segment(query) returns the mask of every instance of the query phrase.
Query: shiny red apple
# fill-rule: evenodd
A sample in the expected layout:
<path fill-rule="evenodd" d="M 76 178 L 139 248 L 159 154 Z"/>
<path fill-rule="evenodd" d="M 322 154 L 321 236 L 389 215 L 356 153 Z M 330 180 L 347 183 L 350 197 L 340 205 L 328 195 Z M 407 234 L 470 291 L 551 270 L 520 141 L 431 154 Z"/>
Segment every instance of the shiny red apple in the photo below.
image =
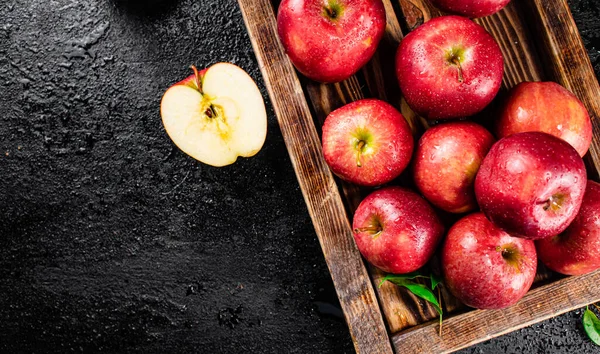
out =
<path fill-rule="evenodd" d="M 537 264 L 536 249 L 533 241 L 515 237 L 496 227 L 481 213 L 475 213 L 467 216 L 458 221 L 449 231 L 442 249 L 441 263 L 446 285 L 453 295 L 468 306 L 480 309 L 498 309 L 507 307 L 519 301 L 526 293 L 532 285 L 536 272 Z"/>
<path fill-rule="evenodd" d="M 453 122 L 438 125 L 426 131 L 417 145 L 413 167 L 413 173 L 415 184 L 422 194 L 434 205 L 446 211 L 453 213 L 464 213 L 477 208 L 474 192 L 474 180 L 482 161 L 495 141 L 494 136 L 483 127 L 471 122 Z"/>
<path fill-rule="evenodd" d="M 429 119 L 444 119 L 457 118 L 474 115 L 482 110 L 493 100 L 501 86 L 503 71 L 503 59 L 500 48 L 492 36 L 481 26 L 466 18 L 457 16 L 445 16 L 432 19 L 407 35 L 401 42 L 396 57 L 396 73 L 402 93 L 410 107 L 420 115 Z"/>
<path fill-rule="evenodd" d="M 279 7 L 277 20 L 278 32 L 281 42 L 294 66 L 303 74 L 313 80 L 321 82 L 338 82 L 346 79 L 355 73 L 371 59 L 385 31 L 386 21 L 385 9 L 381 0 L 283 0 Z"/>
<path fill-rule="evenodd" d="M 564 231 L 577 215 L 583 199 L 587 180 L 585 166 L 577 151 L 565 141 L 548 134 L 540 132 L 527 132 L 514 134 L 500 140 L 493 146 L 484 160 L 476 177 L 475 184 L 476 199 L 482 210 L 492 223 L 513 235 L 531 239 L 540 239 L 556 235 Z"/>
<path fill-rule="evenodd" d="M 446 12 L 473 18 L 483 17 L 491 15 L 499 11 L 511 2 L 509 0 L 430 0 L 434 6 Z"/>
<path fill-rule="evenodd" d="M 588 181 L 584 199 L 580 210 L 576 218 L 564 232 L 556 236 L 537 241 L 536 243 L 540 260 L 549 268 L 560 273 L 570 275 L 582 275 L 600 269 L 600 184 L 592 181 Z"/>
<path fill-rule="evenodd" d="M 518 132 L 535 131 L 541 131 L 559 137 L 571 144 L 581 156 L 585 155 L 591 143 L 592 137 L 592 127 L 588 111 L 578 98 L 568 90 L 554 82 L 523 82 L 512 89 L 497 122 L 497 136 L 501 138 Z"/>
<path fill-rule="evenodd" d="M 433 255 L 438 244 L 443 236 L 444 228 L 437 215 L 427 201 L 417 194 L 401 187 L 387 187 L 374 192 L 362 201 L 355 213 L 353 223 L 354 235 L 358 248 L 363 256 L 372 264 L 386 272 L 400 274 L 412 272 L 424 266 Z"/>
<path fill-rule="evenodd" d="M 323 152 L 325 160 L 335 174 L 345 180 L 356 184 L 368 186 L 375 186 L 387 183 L 399 176 L 409 163 L 413 152 L 414 142 L 409 125 L 400 113 L 392 106 L 384 101 L 373 99 L 364 99 L 346 105 L 330 113 L 326 119 L 322 129 Z"/>

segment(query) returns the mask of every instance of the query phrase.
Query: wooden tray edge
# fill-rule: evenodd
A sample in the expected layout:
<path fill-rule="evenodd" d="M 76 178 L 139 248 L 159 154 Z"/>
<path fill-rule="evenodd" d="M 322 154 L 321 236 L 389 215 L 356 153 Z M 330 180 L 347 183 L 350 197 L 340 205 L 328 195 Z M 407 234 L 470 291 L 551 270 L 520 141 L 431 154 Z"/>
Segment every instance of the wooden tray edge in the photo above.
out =
<path fill-rule="evenodd" d="M 278 39 L 276 20 L 270 0 L 238 0 L 241 11 L 287 147 L 294 168 L 310 215 L 318 237 L 344 313 L 356 351 L 360 353 L 393 353 L 392 347 L 379 305 L 368 273 L 354 241 L 350 224 L 337 185 L 322 155 L 320 138 L 318 134 L 301 85 L 294 69 Z"/>
<path fill-rule="evenodd" d="M 568 277 L 547 285 L 532 290 L 514 306 L 500 310 L 475 310 L 452 317 L 444 321 L 444 329 L 442 338 L 438 335 L 439 324 L 435 321 L 421 325 L 395 335 L 392 339 L 397 353 L 450 353 L 488 340 L 531 325 L 581 307 L 600 301 L 600 289 L 597 285 L 600 281 L 600 270 L 586 275 L 574 277 Z"/>

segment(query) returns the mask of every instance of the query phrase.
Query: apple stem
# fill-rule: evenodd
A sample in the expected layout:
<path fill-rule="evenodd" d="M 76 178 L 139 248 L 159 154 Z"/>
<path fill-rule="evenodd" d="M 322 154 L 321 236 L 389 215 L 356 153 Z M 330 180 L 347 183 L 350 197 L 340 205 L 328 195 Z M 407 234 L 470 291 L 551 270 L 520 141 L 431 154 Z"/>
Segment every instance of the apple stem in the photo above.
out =
<path fill-rule="evenodd" d="M 595 307 L 596 307 L 597 310 L 600 311 L 600 306 L 599 306 L 596 304 L 591 304 Z"/>
<path fill-rule="evenodd" d="M 361 156 L 362 158 L 362 151 L 365 145 L 365 141 L 364 140 L 360 140 L 357 146 L 357 167 L 362 167 Z"/>
<path fill-rule="evenodd" d="M 460 61 L 458 57 L 454 56 L 451 61 L 452 63 L 453 64 L 457 66 L 458 70 L 458 79 L 459 83 L 462 83 L 464 80 L 463 72 L 462 67 Z"/>
<path fill-rule="evenodd" d="M 197 69 L 194 65 L 192 65 L 189 67 L 193 70 L 195 77 L 195 82 L 200 93 L 202 93 L 202 88 L 201 81 L 199 73 Z"/>
<path fill-rule="evenodd" d="M 355 233 L 368 232 L 372 233 L 377 234 L 383 231 L 381 227 L 379 226 L 368 226 L 370 227 L 356 228 L 354 230 Z"/>

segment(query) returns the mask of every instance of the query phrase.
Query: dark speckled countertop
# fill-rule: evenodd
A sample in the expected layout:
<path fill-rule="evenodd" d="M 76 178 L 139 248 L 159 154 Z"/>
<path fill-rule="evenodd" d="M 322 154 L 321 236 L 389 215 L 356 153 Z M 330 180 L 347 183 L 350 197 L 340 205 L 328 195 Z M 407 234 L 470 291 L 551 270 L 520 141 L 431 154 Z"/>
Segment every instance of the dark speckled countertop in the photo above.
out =
<path fill-rule="evenodd" d="M 249 71 L 267 95 L 235 0 L 149 0 L 140 5 L 132 0 L 2 0 L 0 14 L 0 181 L 0 352 L 213 353 L 346 353 L 354 350 L 339 309 L 333 287 L 270 103 L 268 141 L 255 158 L 241 160 L 231 167 L 217 169 L 202 165 L 177 150 L 166 136 L 159 118 L 159 101 L 166 87 L 190 74 L 188 66 L 193 63 L 200 67 L 219 61 L 230 61 Z M 592 353 L 600 351 L 587 340 L 580 325 L 581 309 L 468 349 L 462 353 Z M 596 69 L 600 74 L 600 5 L 597 0 L 573 0 L 569 1 Z"/>

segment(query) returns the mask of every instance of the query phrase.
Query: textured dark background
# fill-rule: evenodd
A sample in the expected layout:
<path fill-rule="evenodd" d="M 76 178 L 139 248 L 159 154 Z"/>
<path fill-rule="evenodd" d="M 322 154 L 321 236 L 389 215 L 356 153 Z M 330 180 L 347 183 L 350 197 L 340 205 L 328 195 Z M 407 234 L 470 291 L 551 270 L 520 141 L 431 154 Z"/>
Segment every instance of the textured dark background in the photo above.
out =
<path fill-rule="evenodd" d="M 126 0 L 2 0 L 0 7 L 0 299 L 0 352 L 118 352 L 229 353 L 252 352 L 277 353 L 352 352 L 353 348 L 334 293 L 332 284 L 270 104 L 268 141 L 258 156 L 219 170 L 200 164 L 174 148 L 163 130 L 159 115 L 159 100 L 167 87 L 191 73 L 187 67 L 193 63 L 201 67 L 219 61 L 230 61 L 249 71 L 267 95 L 235 0 L 151 0 L 140 5 Z M 464 353 L 591 353 L 599 350 L 586 339 L 580 324 L 581 311 L 576 311 L 469 349 Z M 595 66 L 600 73 L 600 6 L 596 0 L 571 0 L 571 5 Z"/>

